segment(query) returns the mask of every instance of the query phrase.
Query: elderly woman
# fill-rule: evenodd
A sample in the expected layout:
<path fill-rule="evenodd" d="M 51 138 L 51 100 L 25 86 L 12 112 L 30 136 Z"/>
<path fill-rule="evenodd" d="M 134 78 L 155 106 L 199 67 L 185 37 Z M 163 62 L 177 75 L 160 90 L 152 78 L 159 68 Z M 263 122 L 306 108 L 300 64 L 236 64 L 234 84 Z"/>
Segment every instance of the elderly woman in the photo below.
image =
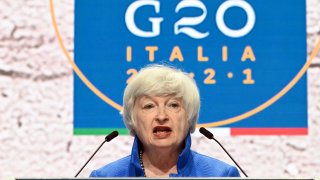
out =
<path fill-rule="evenodd" d="M 99 169 L 92 172 L 90 177 L 233 177 L 241 176 L 236 168 L 216 159 L 200 154 L 191 150 L 191 140 L 190 133 L 194 132 L 199 114 L 200 100 L 198 89 L 194 80 L 185 73 L 174 68 L 161 65 L 152 65 L 142 69 L 138 73 L 127 86 L 124 93 L 124 102 L 123 119 L 131 135 L 135 136 L 131 154 L 121 159 L 106 165 Z"/>

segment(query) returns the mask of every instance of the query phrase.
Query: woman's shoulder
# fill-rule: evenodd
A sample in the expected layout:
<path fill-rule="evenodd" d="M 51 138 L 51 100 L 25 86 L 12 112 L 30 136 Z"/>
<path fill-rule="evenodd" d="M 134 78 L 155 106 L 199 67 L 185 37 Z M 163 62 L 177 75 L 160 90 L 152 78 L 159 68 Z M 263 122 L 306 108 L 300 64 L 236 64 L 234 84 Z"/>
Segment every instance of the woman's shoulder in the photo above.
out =
<path fill-rule="evenodd" d="M 130 155 L 105 165 L 102 167 L 98 169 L 91 172 L 90 177 L 117 177 L 128 176 L 129 170 L 129 168 L 131 157 Z"/>
<path fill-rule="evenodd" d="M 201 172 L 210 176 L 214 176 L 233 177 L 238 177 L 240 176 L 239 172 L 236 167 L 235 167 L 215 158 L 192 151 L 193 157 L 193 162 L 195 167 L 197 167 L 198 171 L 200 168 Z M 210 174 L 213 173 L 215 174 Z"/>
<path fill-rule="evenodd" d="M 230 166 L 230 165 L 218 159 L 202 154 L 199 153 L 195 151 L 191 151 L 193 154 L 194 161 L 205 162 L 209 162 L 211 165 L 212 163 L 216 165 L 218 164 L 219 165 L 226 166 Z"/>

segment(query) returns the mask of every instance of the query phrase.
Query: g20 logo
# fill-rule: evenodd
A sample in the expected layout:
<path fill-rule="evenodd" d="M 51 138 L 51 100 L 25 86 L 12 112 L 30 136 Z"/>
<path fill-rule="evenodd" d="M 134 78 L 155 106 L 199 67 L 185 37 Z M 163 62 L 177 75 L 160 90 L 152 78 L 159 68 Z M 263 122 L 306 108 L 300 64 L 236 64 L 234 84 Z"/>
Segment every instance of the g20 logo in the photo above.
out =
<path fill-rule="evenodd" d="M 247 2 L 243 0 L 227 0 L 220 5 L 216 13 L 216 17 L 215 17 L 218 29 L 225 35 L 233 38 L 237 38 L 242 37 L 248 34 L 253 28 L 255 24 L 255 14 L 254 10 L 251 5 Z M 192 17 L 184 17 L 175 22 L 173 26 L 175 36 L 176 35 L 181 34 L 185 34 L 190 37 L 196 39 L 202 39 L 207 37 L 211 32 L 201 32 L 196 29 L 196 26 L 202 23 L 207 17 L 207 9 L 205 5 L 199 0 L 182 0 L 177 4 L 175 9 L 175 13 L 179 13 L 179 11 L 185 8 L 195 8 L 199 9 L 203 12 L 200 16 Z M 165 19 L 162 17 L 149 17 L 149 21 L 152 26 L 152 31 L 146 31 L 138 27 L 135 21 L 135 14 L 138 9 L 144 6 L 153 6 L 156 13 L 160 13 L 160 1 L 156 0 L 137 0 L 129 5 L 126 11 L 125 16 L 125 22 L 128 29 L 131 33 L 139 37 L 150 38 L 155 37 L 160 35 L 161 31 L 161 22 Z M 224 18 L 225 12 L 232 7 L 237 7 L 243 9 L 246 13 L 247 17 L 247 21 L 244 26 L 239 29 L 232 29 L 225 24 Z"/>

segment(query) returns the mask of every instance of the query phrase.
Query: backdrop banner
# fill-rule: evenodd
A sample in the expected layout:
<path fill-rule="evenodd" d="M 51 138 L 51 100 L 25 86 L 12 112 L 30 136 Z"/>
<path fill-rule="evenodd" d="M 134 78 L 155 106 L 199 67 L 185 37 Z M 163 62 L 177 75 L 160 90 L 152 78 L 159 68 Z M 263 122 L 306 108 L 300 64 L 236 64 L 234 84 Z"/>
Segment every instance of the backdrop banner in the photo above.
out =
<path fill-rule="evenodd" d="M 157 63 L 171 65 L 186 71 L 195 79 L 200 90 L 201 100 L 201 108 L 199 126 L 225 128 L 233 135 L 302 135 L 307 134 L 308 127 L 307 114 L 307 75 L 302 76 L 296 84 L 290 82 L 294 80 L 306 61 L 306 2 L 302 0 L 297 1 L 287 0 L 270 0 L 266 1 L 252 0 L 174 0 L 167 1 L 161 0 L 90 0 L 76 0 L 75 5 L 75 62 L 82 73 L 82 77 L 75 74 L 74 87 L 74 134 L 105 134 L 117 128 L 121 134 L 127 134 L 121 115 L 123 91 L 130 80 L 141 68 L 150 63 Z"/>

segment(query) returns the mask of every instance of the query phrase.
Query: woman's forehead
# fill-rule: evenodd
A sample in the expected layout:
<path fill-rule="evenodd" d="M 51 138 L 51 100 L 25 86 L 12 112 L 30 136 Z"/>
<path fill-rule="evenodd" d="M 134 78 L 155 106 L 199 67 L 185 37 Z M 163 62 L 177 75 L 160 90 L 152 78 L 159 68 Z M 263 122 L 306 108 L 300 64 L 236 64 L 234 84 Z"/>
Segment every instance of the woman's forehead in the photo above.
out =
<path fill-rule="evenodd" d="M 136 100 L 140 101 L 149 100 L 163 100 L 168 101 L 166 100 L 171 100 L 171 99 L 180 101 L 183 99 L 180 97 L 178 97 L 174 94 L 170 95 L 144 95 L 137 98 Z"/>

